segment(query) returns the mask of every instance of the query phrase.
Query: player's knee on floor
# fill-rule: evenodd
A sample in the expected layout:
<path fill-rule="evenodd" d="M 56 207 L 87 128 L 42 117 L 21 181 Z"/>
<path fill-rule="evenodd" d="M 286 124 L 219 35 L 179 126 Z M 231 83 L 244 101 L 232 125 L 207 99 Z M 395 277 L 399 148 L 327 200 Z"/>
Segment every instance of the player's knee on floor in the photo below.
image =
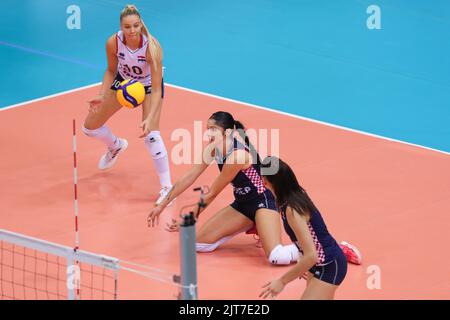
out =
<path fill-rule="evenodd" d="M 269 261 L 271 264 L 278 265 L 287 265 L 298 260 L 299 256 L 299 254 L 298 249 L 294 246 L 296 245 L 286 245 L 288 246 L 277 245 L 271 252 L 269 256 Z"/>
<path fill-rule="evenodd" d="M 144 141 L 150 152 L 153 159 L 158 159 L 166 156 L 167 152 L 164 143 L 160 134 L 160 131 L 152 131 L 145 137 Z"/>

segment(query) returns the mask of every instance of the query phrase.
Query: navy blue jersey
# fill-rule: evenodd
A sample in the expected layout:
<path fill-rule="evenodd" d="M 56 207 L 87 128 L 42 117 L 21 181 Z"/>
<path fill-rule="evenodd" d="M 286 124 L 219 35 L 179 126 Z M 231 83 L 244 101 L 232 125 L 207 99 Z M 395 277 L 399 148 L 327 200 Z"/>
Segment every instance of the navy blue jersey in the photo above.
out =
<path fill-rule="evenodd" d="M 266 191 L 260 172 L 261 172 L 259 164 L 252 164 L 249 168 L 239 171 L 233 179 L 231 183 L 233 187 L 233 191 L 236 201 L 245 201 L 253 199 L 258 197 L 258 196 Z M 224 157 L 222 157 L 220 151 L 216 149 L 216 161 L 218 165 L 220 171 L 222 171 L 223 165 L 225 164 L 226 160 L 231 153 L 236 150 L 244 150 L 249 152 L 249 148 L 234 138 L 232 147 L 227 153 Z"/>
<path fill-rule="evenodd" d="M 310 218 L 308 225 L 309 230 L 314 242 L 318 256 L 316 266 L 326 265 L 328 263 L 334 260 L 338 256 L 340 248 L 336 241 L 329 232 L 323 219 L 319 211 L 313 211 Z M 279 208 L 283 223 L 285 231 L 289 236 L 292 242 L 294 242 L 300 251 L 303 253 L 302 249 L 299 244 L 294 232 L 287 221 L 286 212 L 287 205 L 284 205 Z"/>

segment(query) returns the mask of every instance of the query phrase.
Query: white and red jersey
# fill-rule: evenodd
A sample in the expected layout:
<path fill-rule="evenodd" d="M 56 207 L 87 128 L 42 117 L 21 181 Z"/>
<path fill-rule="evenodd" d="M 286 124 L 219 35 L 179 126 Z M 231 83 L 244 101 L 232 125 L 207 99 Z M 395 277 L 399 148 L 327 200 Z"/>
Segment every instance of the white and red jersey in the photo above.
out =
<path fill-rule="evenodd" d="M 147 37 L 142 33 L 139 47 L 135 51 L 127 47 L 124 35 L 122 31 L 116 33 L 116 39 L 117 49 L 116 53 L 118 60 L 118 72 L 122 77 L 124 79 L 134 79 L 139 81 L 145 86 L 151 86 L 151 72 L 150 65 L 146 59 L 147 47 L 149 46 Z"/>

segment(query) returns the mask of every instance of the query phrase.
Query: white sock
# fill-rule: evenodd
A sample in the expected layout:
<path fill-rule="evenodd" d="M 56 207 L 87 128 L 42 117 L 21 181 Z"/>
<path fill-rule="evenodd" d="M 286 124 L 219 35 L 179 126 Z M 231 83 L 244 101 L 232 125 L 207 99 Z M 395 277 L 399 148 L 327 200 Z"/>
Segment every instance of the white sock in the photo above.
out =
<path fill-rule="evenodd" d="M 234 235 L 230 235 L 232 236 L 226 236 L 214 243 L 196 243 L 196 251 L 199 252 L 211 252 L 215 250 L 221 245 L 231 239 Z"/>
<path fill-rule="evenodd" d="M 154 167 L 155 167 L 159 177 L 160 183 L 162 187 L 172 187 L 168 155 L 168 154 L 161 136 L 160 135 L 160 131 L 152 131 L 145 137 L 144 142 L 153 160 Z"/>
<path fill-rule="evenodd" d="M 247 231 L 249 228 L 247 227 L 231 235 L 227 236 L 226 236 L 214 243 L 196 243 L 196 251 L 199 252 L 211 252 L 218 248 L 218 247 L 231 239 L 240 233 Z"/>
<path fill-rule="evenodd" d="M 119 139 L 114 135 L 106 125 L 104 125 L 99 128 L 95 129 L 87 129 L 83 125 L 82 130 L 87 136 L 92 137 L 104 143 L 110 149 L 114 149 L 119 147 L 120 143 Z"/>

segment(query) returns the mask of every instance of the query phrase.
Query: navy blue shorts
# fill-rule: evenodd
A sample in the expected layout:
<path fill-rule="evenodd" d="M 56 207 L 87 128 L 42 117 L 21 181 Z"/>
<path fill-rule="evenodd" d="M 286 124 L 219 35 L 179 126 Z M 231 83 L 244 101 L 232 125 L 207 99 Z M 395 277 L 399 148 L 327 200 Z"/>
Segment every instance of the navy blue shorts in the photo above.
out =
<path fill-rule="evenodd" d="M 125 80 L 118 72 L 110 88 L 112 90 L 117 91 L 120 86 L 120 84 Z M 151 86 L 144 86 L 146 94 L 151 94 Z M 162 89 L 161 98 L 164 98 L 164 81 L 162 78 Z"/>
<path fill-rule="evenodd" d="M 344 279 L 346 275 L 347 271 L 347 260 L 344 254 L 339 247 L 338 253 L 336 259 L 333 260 L 325 265 L 321 266 L 316 266 L 312 267 L 309 271 L 315 276 L 313 277 L 323 281 L 335 285 L 340 285 Z"/>
<path fill-rule="evenodd" d="M 267 190 L 260 194 L 256 197 L 252 199 L 244 201 L 234 201 L 230 206 L 254 222 L 255 222 L 255 216 L 258 209 L 264 208 L 274 210 L 278 213 L 274 196 L 271 191 L 267 189 Z"/>

